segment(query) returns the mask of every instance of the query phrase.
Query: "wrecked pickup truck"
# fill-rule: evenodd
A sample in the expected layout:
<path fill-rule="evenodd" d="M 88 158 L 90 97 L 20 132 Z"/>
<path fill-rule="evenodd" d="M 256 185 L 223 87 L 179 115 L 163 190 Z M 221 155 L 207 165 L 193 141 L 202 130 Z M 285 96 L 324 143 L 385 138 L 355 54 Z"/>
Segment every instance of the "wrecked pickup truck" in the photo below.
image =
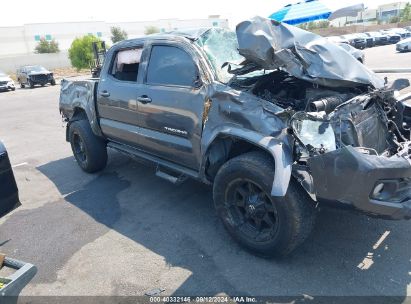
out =
<path fill-rule="evenodd" d="M 350 208 L 372 216 L 390 219 L 409 219 L 411 215 L 411 195 L 410 132 L 403 120 L 404 104 L 397 99 L 396 83 L 390 87 L 343 49 L 321 37 L 292 26 L 257 17 L 238 25 L 235 32 L 214 28 L 154 35 L 121 42 L 108 51 L 99 80 L 62 81 L 59 109 L 67 123 L 66 140 L 70 142 L 76 161 L 85 172 L 95 172 L 103 169 L 107 161 L 107 147 L 156 164 L 156 175 L 176 183 L 190 177 L 213 185 L 213 196 L 217 212 L 228 231 L 240 244 L 260 255 L 269 256 L 288 254 L 306 239 L 313 227 L 317 206 L 328 205 Z"/>

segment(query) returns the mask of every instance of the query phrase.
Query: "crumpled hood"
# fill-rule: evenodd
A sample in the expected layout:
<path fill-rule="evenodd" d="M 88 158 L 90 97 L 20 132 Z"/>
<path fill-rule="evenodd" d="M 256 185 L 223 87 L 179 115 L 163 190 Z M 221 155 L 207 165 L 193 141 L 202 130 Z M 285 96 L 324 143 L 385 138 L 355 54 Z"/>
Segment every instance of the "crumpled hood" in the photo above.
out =
<path fill-rule="evenodd" d="M 32 71 L 28 73 L 29 76 L 34 75 L 46 75 L 51 74 L 51 72 L 47 70 L 39 72 Z"/>
<path fill-rule="evenodd" d="M 239 23 L 236 29 L 240 54 L 246 58 L 244 65 L 255 65 L 263 69 L 271 70 L 281 68 L 293 76 L 316 84 L 331 87 L 354 87 L 362 84 L 380 88 L 384 87 L 384 81 L 358 61 L 346 51 L 337 45 L 318 35 L 287 24 L 260 17 L 256 17 L 250 20 Z"/>

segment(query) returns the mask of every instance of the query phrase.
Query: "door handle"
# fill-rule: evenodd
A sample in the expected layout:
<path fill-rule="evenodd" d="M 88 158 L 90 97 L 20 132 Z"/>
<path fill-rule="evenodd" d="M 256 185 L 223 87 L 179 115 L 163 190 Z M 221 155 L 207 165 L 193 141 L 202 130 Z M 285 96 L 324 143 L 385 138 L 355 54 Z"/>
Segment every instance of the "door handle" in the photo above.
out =
<path fill-rule="evenodd" d="M 110 93 L 106 91 L 102 91 L 100 94 L 100 96 L 105 97 L 109 97 L 110 95 Z"/>
<path fill-rule="evenodd" d="M 151 103 L 152 101 L 153 100 L 146 95 L 144 95 L 139 97 L 138 96 L 137 101 L 138 101 L 144 104 Z"/>

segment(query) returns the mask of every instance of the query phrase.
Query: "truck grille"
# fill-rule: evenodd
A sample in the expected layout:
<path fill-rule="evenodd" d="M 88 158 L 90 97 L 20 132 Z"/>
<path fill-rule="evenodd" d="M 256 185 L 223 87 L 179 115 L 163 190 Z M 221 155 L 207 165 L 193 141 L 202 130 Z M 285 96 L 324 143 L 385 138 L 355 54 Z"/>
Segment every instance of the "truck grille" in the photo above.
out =
<path fill-rule="evenodd" d="M 47 82 L 48 78 L 48 76 L 44 74 L 40 74 L 42 75 L 34 75 L 30 76 L 33 81 L 36 82 Z"/>

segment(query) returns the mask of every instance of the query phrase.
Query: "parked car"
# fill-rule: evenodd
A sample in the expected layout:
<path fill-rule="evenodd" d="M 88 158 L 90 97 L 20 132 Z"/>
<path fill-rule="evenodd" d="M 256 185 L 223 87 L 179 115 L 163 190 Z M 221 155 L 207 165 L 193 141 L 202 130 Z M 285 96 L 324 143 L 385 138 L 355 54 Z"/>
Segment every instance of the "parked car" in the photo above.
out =
<path fill-rule="evenodd" d="M 0 140 L 0 203 L 0 218 L 20 205 L 18 190 L 12 169 L 9 159 L 7 151 L 3 143 Z"/>
<path fill-rule="evenodd" d="M 1 71 L 0 72 L 0 91 L 6 91 L 10 90 L 14 91 L 15 89 L 15 84 L 13 80 L 8 75 Z"/>
<path fill-rule="evenodd" d="M 26 66 L 20 67 L 17 71 L 17 80 L 21 87 L 21 88 L 25 88 L 25 86 L 28 86 L 33 89 L 35 85 L 39 85 L 43 86 L 49 83 L 51 85 L 55 85 L 56 83 L 52 72 L 41 66 L 35 65 L 33 66 Z"/>
<path fill-rule="evenodd" d="M 409 129 L 403 126 L 401 103 L 394 92 L 397 83 L 385 88 L 384 81 L 339 46 L 317 35 L 283 23 L 273 23 L 267 18 L 256 17 L 237 25 L 236 33 L 216 28 L 148 36 L 117 43 L 108 50 L 99 79 L 76 81 L 62 80 L 59 109 L 67 125 L 66 136 L 78 165 L 86 172 L 98 172 L 107 164 L 107 147 L 137 158 L 148 160 L 156 165 L 156 175 L 177 184 L 188 176 L 213 186 L 213 199 L 218 215 L 231 235 L 244 247 L 265 256 L 288 254 L 306 239 L 313 227 L 316 204 L 351 208 L 376 217 L 391 219 L 411 219 L 411 177 Z M 298 44 L 298 54 L 294 51 Z"/>
<path fill-rule="evenodd" d="M 364 33 L 357 33 L 353 35 L 357 36 L 356 37 L 365 39 L 366 43 L 366 47 L 369 48 L 374 47 L 376 45 L 376 41 L 375 41 L 374 37 L 371 37 L 367 35 Z"/>
<path fill-rule="evenodd" d="M 389 41 L 388 36 L 385 35 L 379 32 L 366 32 L 365 35 L 368 35 L 366 36 L 374 38 L 375 44 L 376 45 L 385 45 L 389 44 Z"/>
<path fill-rule="evenodd" d="M 396 50 L 400 52 L 406 52 L 411 51 L 411 38 L 407 38 L 401 41 L 396 44 Z"/>
<path fill-rule="evenodd" d="M 325 38 L 334 43 L 340 43 L 349 44 L 349 41 L 346 39 L 345 39 L 340 36 L 327 36 L 329 37 L 325 37 Z"/>
<path fill-rule="evenodd" d="M 350 45 L 358 49 L 365 49 L 367 45 L 367 43 L 366 39 L 362 37 L 358 37 L 357 35 L 353 34 L 348 34 L 346 35 L 345 35 L 340 36 L 344 39 L 348 40 Z"/>
<path fill-rule="evenodd" d="M 401 40 L 401 35 L 397 34 L 397 33 L 385 30 L 381 31 L 380 32 L 388 37 L 389 44 L 395 44 Z"/>
<path fill-rule="evenodd" d="M 411 37 L 411 32 L 410 32 L 407 30 L 403 28 L 393 28 L 388 31 L 390 31 L 395 33 L 401 36 L 401 39 L 405 39 Z"/>
<path fill-rule="evenodd" d="M 351 45 L 343 43 L 339 43 L 337 44 L 348 52 L 355 58 L 360 62 L 363 63 L 365 62 L 365 56 L 364 52 L 351 46 Z"/>

